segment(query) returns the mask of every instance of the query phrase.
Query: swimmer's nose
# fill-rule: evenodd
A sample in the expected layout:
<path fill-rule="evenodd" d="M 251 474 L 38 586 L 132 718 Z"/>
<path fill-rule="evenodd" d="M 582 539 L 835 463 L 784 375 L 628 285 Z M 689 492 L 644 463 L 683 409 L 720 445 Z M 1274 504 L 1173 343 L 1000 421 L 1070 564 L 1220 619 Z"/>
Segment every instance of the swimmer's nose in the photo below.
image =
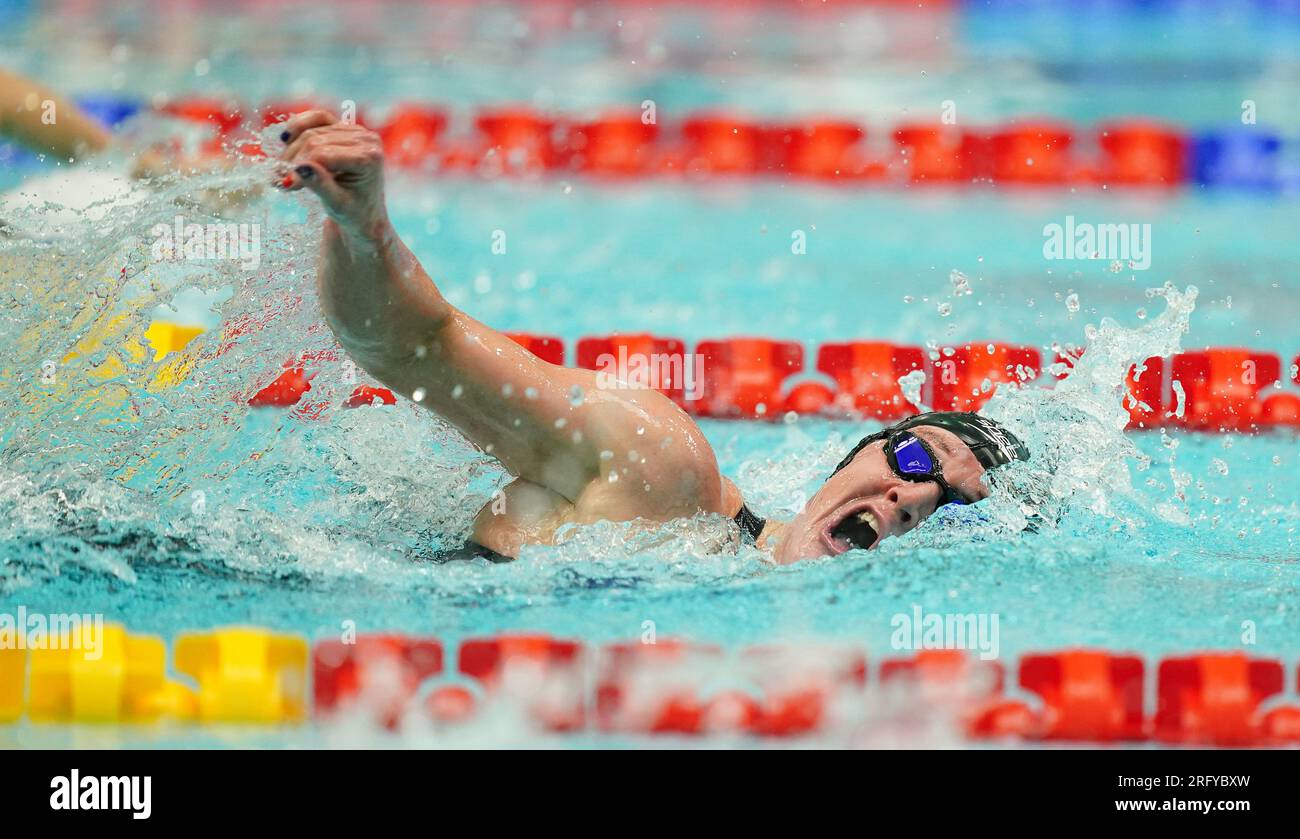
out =
<path fill-rule="evenodd" d="M 915 527 L 934 510 L 938 502 L 940 492 L 937 485 L 929 482 L 916 482 L 900 481 L 886 493 L 885 497 L 889 504 L 893 506 L 895 529 L 898 533 L 906 533 Z"/>

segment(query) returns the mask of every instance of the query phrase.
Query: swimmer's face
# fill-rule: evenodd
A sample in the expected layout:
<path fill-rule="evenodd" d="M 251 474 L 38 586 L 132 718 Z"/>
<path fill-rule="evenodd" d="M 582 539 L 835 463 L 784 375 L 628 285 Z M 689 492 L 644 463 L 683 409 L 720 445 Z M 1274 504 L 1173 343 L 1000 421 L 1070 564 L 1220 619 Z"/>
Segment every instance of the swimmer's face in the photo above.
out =
<path fill-rule="evenodd" d="M 852 549 L 873 549 L 884 539 L 910 531 L 933 513 L 941 502 L 942 491 L 936 483 L 907 481 L 898 477 L 889 466 L 884 453 L 884 441 L 877 441 L 861 450 L 851 463 L 828 480 L 787 527 L 776 553 L 777 561 L 784 564 L 807 558 L 838 555 Z M 950 486 L 970 504 L 990 494 L 980 479 L 985 470 L 970 450 L 957 436 L 946 430 L 931 426 L 916 426 L 909 430 L 930 445 L 941 464 L 943 476 Z"/>

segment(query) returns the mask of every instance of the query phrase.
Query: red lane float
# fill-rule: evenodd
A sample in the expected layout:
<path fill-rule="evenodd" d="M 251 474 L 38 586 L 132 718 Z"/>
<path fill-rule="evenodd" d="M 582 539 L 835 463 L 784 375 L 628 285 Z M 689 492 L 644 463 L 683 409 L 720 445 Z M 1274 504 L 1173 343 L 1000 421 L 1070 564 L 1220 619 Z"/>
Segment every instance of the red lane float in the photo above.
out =
<path fill-rule="evenodd" d="M 917 651 L 912 657 L 889 659 L 881 663 L 880 676 L 882 684 L 904 684 L 914 692 L 911 696 L 927 704 L 952 711 L 969 737 L 1011 736 L 1029 729 L 1030 710 L 1021 703 L 1008 703 L 1002 696 L 1005 678 L 1004 668 L 1000 662 L 975 659 L 962 650 L 931 649 Z"/>
<path fill-rule="evenodd" d="M 356 387 L 344 404 L 344 408 L 354 408 L 376 404 L 391 405 L 396 404 L 396 399 L 393 393 L 386 388 L 363 385 Z"/>
<path fill-rule="evenodd" d="M 255 407 L 279 407 L 283 408 L 295 406 L 306 392 L 311 391 L 310 378 L 303 367 L 293 367 L 282 372 L 271 382 L 256 392 L 248 401 L 249 405 Z"/>
<path fill-rule="evenodd" d="M 1019 683 L 1022 688 L 1037 694 L 1042 701 L 1042 709 L 1032 713 L 1029 727 L 1019 733 L 1034 739 L 1088 741 L 1138 740 L 1145 738 L 1144 685 L 1144 663 L 1139 657 L 1086 650 L 1072 650 L 1059 653 L 1021 656 L 1019 668 Z"/>
<path fill-rule="evenodd" d="M 1055 122 L 1030 122 L 971 129 L 942 124 L 904 123 L 890 132 L 900 155 L 888 162 L 869 160 L 858 146 L 868 129 L 852 121 L 811 118 L 770 126 L 742 115 L 709 112 L 690 115 L 675 130 L 644 122 L 642 112 L 632 110 L 592 119 L 572 119 L 544 114 L 527 107 L 491 108 L 474 115 L 475 140 L 442 147 L 442 136 L 451 123 L 445 109 L 433 104 L 407 103 L 394 108 L 380 129 L 390 161 L 404 167 L 440 165 L 443 170 L 479 171 L 488 175 L 573 171 L 598 176 L 627 177 L 661 172 L 725 175 L 788 175 L 821 179 L 944 184 L 974 183 L 1045 184 L 1095 183 L 1110 186 L 1165 186 L 1188 183 L 1191 138 L 1178 129 L 1141 119 L 1120 120 L 1096 127 L 1097 159 L 1076 160 L 1073 154 L 1074 131 Z M 241 126 L 238 108 L 223 101 L 188 96 L 163 106 L 161 110 L 188 119 L 216 124 L 222 136 Z M 270 101 L 255 110 L 253 129 L 279 123 L 295 113 L 325 106 L 317 101 Z"/>
<path fill-rule="evenodd" d="M 334 640 L 318 642 L 313 649 L 312 660 L 314 707 L 317 715 L 327 717 L 341 712 L 358 711 L 373 715 L 377 722 L 390 729 L 397 728 L 408 712 L 422 682 L 442 674 L 444 669 L 444 649 L 438 640 L 411 639 L 395 635 L 358 636 L 353 644 Z"/>
<path fill-rule="evenodd" d="M 1041 356 L 1036 348 L 974 342 L 941 350 L 938 360 L 927 360 L 919 348 L 867 341 L 825 344 L 818 349 L 816 370 L 833 382 L 801 381 L 786 389 L 786 381 L 803 370 L 803 348 L 795 342 L 748 338 L 702 341 L 692 354 L 680 339 L 642 334 L 582 338 L 577 347 L 577 367 L 606 372 L 635 386 L 642 380 L 689 411 L 703 416 L 743 418 L 774 417 L 790 410 L 799 414 L 852 413 L 888 422 L 917 412 L 903 395 L 897 379 L 919 368 L 928 374 L 922 398 L 938 410 L 977 410 L 990 399 L 995 384 L 1022 384 L 1037 377 Z M 1276 391 L 1282 376 L 1278 355 L 1236 348 L 1213 348 L 1168 359 L 1152 358 L 1128 371 L 1124 401 L 1132 430 L 1175 425 L 1194 430 L 1243 432 L 1273 428 L 1300 428 L 1300 394 Z M 257 407 L 295 407 L 302 416 L 319 417 L 326 405 L 302 403 L 314 373 L 308 372 L 316 362 L 338 361 L 338 351 L 328 350 L 291 360 L 274 379 L 256 390 L 247 403 Z M 541 359 L 560 366 L 565 363 L 565 343 L 558 337 L 508 332 L 509 337 Z M 348 408 L 376 402 L 395 404 L 395 396 L 386 388 L 361 384 L 343 404 Z M 245 331 L 264 327 L 274 314 L 227 327 L 216 352 L 219 356 Z M 1079 359 L 1081 350 L 1063 350 L 1055 358 L 1065 369 L 1052 369 L 1054 377 L 1062 379 Z M 1183 392 L 1180 416 L 1178 388 Z"/>
<path fill-rule="evenodd" d="M 679 641 L 611 644 L 588 654 L 581 643 L 541 634 L 511 633 L 461 642 L 455 672 L 449 669 L 450 650 L 437 640 L 387 635 L 362 636 L 347 644 L 333 639 L 315 644 L 312 654 L 316 717 L 359 714 L 393 730 L 416 713 L 442 725 L 462 721 L 492 704 L 518 712 L 525 721 L 550 731 L 797 736 L 833 730 L 871 707 L 866 656 L 859 650 L 835 646 L 769 645 L 728 652 L 720 647 Z M 1162 742 L 1235 746 L 1281 745 L 1300 742 L 1300 703 L 1277 704 L 1285 678 L 1282 663 L 1232 652 L 1166 658 L 1159 663 L 1155 713 L 1147 711 L 1144 661 L 1137 656 L 1082 649 L 1023 655 L 1018 662 L 1018 686 L 1037 697 L 1027 702 L 1005 694 L 1002 663 L 977 659 L 964 651 L 936 649 L 880 663 L 880 690 L 900 686 L 907 702 L 921 704 L 957 722 L 973 738 L 1016 736 L 1027 740 L 1101 743 L 1154 738 Z"/>
<path fill-rule="evenodd" d="M 753 699 L 745 704 L 747 713 L 740 717 L 732 716 L 729 729 L 765 736 L 796 736 L 814 732 L 829 723 L 833 704 L 847 694 L 861 691 L 867 682 L 867 664 L 865 655 L 855 650 L 830 647 L 789 647 L 764 646 L 750 648 L 741 653 L 738 663 L 742 681 L 754 687 Z M 715 727 L 727 726 L 728 720 L 722 719 L 722 710 L 715 699 L 708 721 Z"/>
<path fill-rule="evenodd" d="M 565 348 L 563 340 L 559 337 L 534 335 L 527 333 L 506 333 L 507 337 L 529 350 L 533 354 L 539 358 L 550 363 L 561 366 L 564 364 Z"/>
<path fill-rule="evenodd" d="M 1236 348 L 1216 348 L 1200 352 L 1184 353 L 1173 357 L 1170 366 L 1170 380 L 1180 383 L 1185 396 L 1182 415 L 1177 416 L 1177 394 L 1170 395 L 1170 408 L 1176 412 L 1169 422 L 1198 430 L 1219 430 L 1248 431 L 1266 422 L 1260 392 L 1281 380 L 1281 362 L 1277 355 Z"/>
<path fill-rule="evenodd" d="M 925 356 L 921 348 L 900 346 L 882 342 L 854 341 L 856 342 L 824 344 L 818 349 L 816 369 L 834 379 L 839 389 L 837 405 L 880 420 L 895 420 L 918 412 L 918 408 L 906 399 L 897 380 L 904 375 L 924 368 Z"/>
<path fill-rule="evenodd" d="M 802 415 L 814 415 L 827 412 L 836 404 L 837 392 L 821 381 L 806 381 L 795 384 L 786 395 L 783 407 L 784 411 Z"/>
<path fill-rule="evenodd" d="M 1155 737 L 1166 742 L 1244 746 L 1261 744 L 1273 738 L 1275 725 L 1286 732 L 1289 715 L 1283 714 L 1274 719 L 1260 711 L 1261 702 L 1283 691 L 1284 671 L 1280 661 L 1249 658 L 1241 653 L 1208 653 L 1200 655 L 1162 660 L 1158 673 L 1158 705 L 1154 720 Z"/>
<path fill-rule="evenodd" d="M 1262 425 L 1272 427 L 1279 427 L 1300 428 L 1300 395 L 1288 393 L 1278 393 L 1265 398 L 1261 407 L 1260 421 Z"/>
<path fill-rule="evenodd" d="M 692 358 L 686 351 L 685 343 L 679 339 L 653 336 L 645 333 L 582 338 L 577 345 L 577 367 L 597 371 L 603 375 L 597 386 L 615 388 L 625 385 L 633 388 L 656 389 L 682 407 L 686 407 L 686 397 L 703 383 L 696 380 L 697 372 Z"/>
<path fill-rule="evenodd" d="M 940 352 L 940 359 L 930 362 L 929 378 L 931 403 L 937 411 L 976 411 L 992 397 L 995 385 L 1008 383 L 1019 385 L 1036 378 L 1041 368 L 1041 355 L 1037 349 L 997 343 L 971 342 L 963 346 L 946 348 Z"/>
<path fill-rule="evenodd" d="M 1126 377 L 1126 395 L 1123 403 L 1130 416 L 1127 428 L 1131 430 L 1157 428 L 1164 424 L 1166 360 L 1159 357 L 1151 357 L 1141 364 L 1131 367 Z M 1084 348 L 1072 348 L 1056 354 L 1056 361 L 1071 370 L 1084 352 Z M 1055 372 L 1054 377 L 1058 379 L 1065 378 L 1066 372 Z"/>
<path fill-rule="evenodd" d="M 1106 124 L 1099 128 L 1099 145 L 1103 155 L 1100 167 L 1100 177 L 1105 184 L 1152 186 L 1175 186 L 1187 181 L 1189 146 L 1187 138 L 1173 128 L 1146 121 L 1133 120 Z"/>
<path fill-rule="evenodd" d="M 491 638 L 466 640 L 459 647 L 458 672 L 482 684 L 486 700 L 500 699 L 517 703 L 532 720 L 553 731 L 571 731 L 583 727 L 586 720 L 582 647 L 577 642 L 555 639 L 545 635 L 527 634 L 512 634 Z"/>
<path fill-rule="evenodd" d="M 776 415 L 784 403 L 781 391 L 785 379 L 803 370 L 803 347 L 795 342 L 753 338 L 734 338 L 723 340 L 705 340 L 697 345 L 696 352 L 702 359 L 704 378 L 702 397 L 692 403 L 693 410 L 703 416 L 751 418 Z"/>
<path fill-rule="evenodd" d="M 418 712 L 439 723 L 460 722 L 472 716 L 483 702 L 509 701 L 522 710 L 532 722 L 559 732 L 581 728 L 585 723 L 581 646 L 576 642 L 556 640 L 548 636 L 519 634 L 468 640 L 459 645 L 457 675 L 462 681 L 447 681 L 446 652 L 440 641 L 388 635 L 358 636 L 352 644 L 333 640 L 318 643 L 313 652 L 313 690 L 317 715 L 325 717 L 350 712 L 367 714 L 384 727 L 395 729 L 412 713 Z M 423 692 L 424 700 L 417 708 L 417 698 Z"/>
<path fill-rule="evenodd" d="M 651 644 L 631 643 L 611 645 L 600 651 L 597 667 L 595 694 L 596 725 L 603 731 L 694 734 L 703 731 L 707 705 L 699 693 L 699 687 L 722 659 L 722 652 L 718 647 L 692 645 L 672 640 Z"/>
<path fill-rule="evenodd" d="M 666 162 L 666 167 L 692 174 L 748 175 L 758 173 L 762 167 L 762 132 L 760 128 L 737 117 L 720 114 L 700 114 L 689 118 L 683 123 L 682 134 L 685 141 L 684 148 Z"/>
<path fill-rule="evenodd" d="M 556 168 L 562 157 L 562 148 L 557 142 L 557 137 L 563 130 L 563 124 L 526 108 L 508 108 L 483 112 L 474 121 L 483 143 L 478 150 L 478 161 L 490 171 L 517 174 L 532 174 Z"/>
<path fill-rule="evenodd" d="M 994 132 L 991 136 L 992 176 L 995 182 L 1034 185 L 1067 183 L 1073 173 L 1070 152 L 1074 136 L 1068 127 L 1054 123 L 1025 123 Z"/>
<path fill-rule="evenodd" d="M 1159 357 L 1151 357 L 1140 365 L 1133 365 L 1126 377 L 1126 387 L 1128 396 L 1125 403 L 1130 416 L 1128 429 L 1157 427 L 1163 424 L 1161 410 L 1165 400 L 1164 396 L 1167 360 Z"/>
<path fill-rule="evenodd" d="M 944 184 L 969 183 L 981 177 L 986 177 L 991 173 L 989 142 L 975 135 L 949 125 L 907 124 L 896 129 L 893 135 L 909 181 L 916 184 Z"/>
<path fill-rule="evenodd" d="M 212 124 L 221 135 L 231 133 L 243 123 L 243 115 L 239 105 L 228 100 L 212 98 L 190 97 L 171 101 L 160 107 L 161 112 L 192 122 Z"/>
<path fill-rule="evenodd" d="M 865 135 L 865 131 L 853 123 L 833 121 L 770 128 L 765 136 L 769 167 L 797 176 L 829 180 L 858 178 L 872 173 L 856 146 Z"/>
<path fill-rule="evenodd" d="M 663 640 L 655 644 L 615 644 L 602 650 L 596 681 L 596 717 L 598 726 L 605 731 L 690 734 L 714 733 L 794 736 L 811 733 L 825 726 L 833 702 L 849 691 L 860 691 L 866 680 L 866 659 L 859 651 L 835 648 L 753 647 L 729 658 L 718 648 Z"/>
<path fill-rule="evenodd" d="M 379 131 L 384 146 L 386 159 L 395 165 L 406 167 L 420 167 L 437 163 L 438 142 L 447 127 L 448 119 L 446 112 L 440 109 L 408 104 L 397 107 Z"/>
<path fill-rule="evenodd" d="M 630 114 L 608 116 L 573 126 L 567 139 L 571 165 L 579 171 L 590 175 L 625 177 L 642 174 L 651 170 L 655 162 L 654 144 L 659 132 L 658 125 L 644 123 L 640 112 Z"/>

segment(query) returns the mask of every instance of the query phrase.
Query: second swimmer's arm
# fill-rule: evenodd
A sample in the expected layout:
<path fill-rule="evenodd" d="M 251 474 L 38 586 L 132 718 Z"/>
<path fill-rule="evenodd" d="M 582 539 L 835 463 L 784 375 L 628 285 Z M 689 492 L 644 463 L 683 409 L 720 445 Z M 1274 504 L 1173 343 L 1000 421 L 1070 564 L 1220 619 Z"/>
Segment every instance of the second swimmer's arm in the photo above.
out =
<path fill-rule="evenodd" d="M 110 134 L 71 102 L 25 78 L 0 69 L 0 138 L 12 138 L 37 152 L 51 154 L 62 160 L 104 150 L 110 143 Z"/>

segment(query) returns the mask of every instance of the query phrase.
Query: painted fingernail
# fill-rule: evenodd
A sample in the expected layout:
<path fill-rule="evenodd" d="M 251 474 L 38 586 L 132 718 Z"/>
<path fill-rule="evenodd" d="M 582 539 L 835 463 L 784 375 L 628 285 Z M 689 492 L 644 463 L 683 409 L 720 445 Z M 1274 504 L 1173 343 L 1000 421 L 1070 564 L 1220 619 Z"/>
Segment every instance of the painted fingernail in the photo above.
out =
<path fill-rule="evenodd" d="M 287 130 L 281 131 L 280 138 L 283 143 L 288 143 L 291 137 L 291 133 Z"/>
<path fill-rule="evenodd" d="M 292 175 L 285 175 L 279 183 L 279 186 L 284 189 L 289 189 L 295 184 Z"/>
<path fill-rule="evenodd" d="M 301 178 L 306 179 L 311 178 L 314 174 L 314 169 L 310 166 L 305 164 L 296 167 L 295 171 Z"/>

